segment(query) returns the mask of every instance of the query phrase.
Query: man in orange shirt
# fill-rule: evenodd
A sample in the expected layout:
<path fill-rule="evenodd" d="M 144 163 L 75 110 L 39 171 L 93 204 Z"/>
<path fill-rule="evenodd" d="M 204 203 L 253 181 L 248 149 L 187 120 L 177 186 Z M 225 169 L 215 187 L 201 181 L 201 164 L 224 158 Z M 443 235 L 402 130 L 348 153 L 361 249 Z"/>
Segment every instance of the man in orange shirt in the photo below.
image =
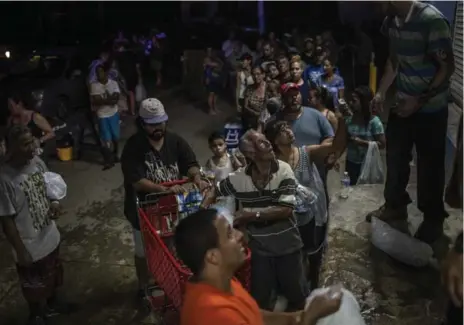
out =
<path fill-rule="evenodd" d="M 340 308 L 341 297 L 317 296 L 306 310 L 293 313 L 277 313 L 260 310 L 255 301 L 234 277 L 235 273 L 244 262 L 246 255 L 243 243 L 243 234 L 231 226 L 227 219 L 214 209 L 204 209 L 182 220 L 176 229 L 175 238 L 176 249 L 179 257 L 193 273 L 191 280 L 186 286 L 184 301 L 181 313 L 181 325 L 308 325 L 313 325 L 321 318 L 336 312 Z"/>

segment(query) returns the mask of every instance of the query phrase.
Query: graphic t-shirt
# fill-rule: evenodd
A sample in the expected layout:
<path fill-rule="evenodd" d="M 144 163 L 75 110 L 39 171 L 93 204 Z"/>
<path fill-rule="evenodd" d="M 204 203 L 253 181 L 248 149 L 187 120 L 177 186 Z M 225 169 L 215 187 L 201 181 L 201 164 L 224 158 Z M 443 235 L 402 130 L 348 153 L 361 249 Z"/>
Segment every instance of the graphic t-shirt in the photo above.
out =
<path fill-rule="evenodd" d="M 237 280 L 233 279 L 231 282 L 231 293 L 223 292 L 207 284 L 199 283 L 187 283 L 185 290 L 184 300 L 180 316 L 181 317 L 180 324 L 183 325 L 264 325 L 263 318 L 256 302 Z"/>
<path fill-rule="evenodd" d="M 99 95 L 106 99 L 108 95 L 112 95 L 115 93 L 121 93 L 117 82 L 108 78 L 107 84 L 103 84 L 99 82 L 95 82 L 91 83 L 90 88 L 90 95 L 95 96 Z M 97 116 L 100 118 L 106 118 L 112 116 L 118 112 L 118 105 L 116 104 L 114 105 L 102 105 L 97 107 Z"/>
<path fill-rule="evenodd" d="M 60 241 L 60 234 L 54 222 L 49 216 L 50 201 L 46 193 L 46 186 L 43 174 L 47 169 L 44 163 L 40 158 L 35 156 L 28 165 L 20 169 L 14 168 L 7 164 L 0 166 L 0 218 L 4 218 L 13 217 L 21 239 L 34 261 L 40 260 L 48 255 L 56 249 Z"/>
<path fill-rule="evenodd" d="M 176 134 L 170 132 L 166 132 L 162 148 L 158 151 L 151 146 L 146 136 L 142 132 L 138 132 L 127 140 L 121 158 L 121 165 L 124 178 L 125 196 L 125 215 L 132 224 L 135 229 L 139 229 L 139 225 L 135 201 L 137 194 L 140 200 L 144 200 L 147 193 L 135 193 L 134 189 L 132 185 L 142 179 L 147 179 L 157 184 L 178 180 L 187 175 L 188 169 L 194 166 L 199 166 L 195 154 L 187 142 L 181 137 Z"/>

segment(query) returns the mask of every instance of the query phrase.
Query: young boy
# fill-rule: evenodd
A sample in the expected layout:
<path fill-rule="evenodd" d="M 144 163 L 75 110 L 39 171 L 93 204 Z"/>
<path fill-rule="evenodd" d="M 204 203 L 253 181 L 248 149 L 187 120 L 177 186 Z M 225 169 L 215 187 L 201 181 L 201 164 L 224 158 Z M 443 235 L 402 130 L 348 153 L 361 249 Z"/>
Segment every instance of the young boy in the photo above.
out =
<path fill-rule="evenodd" d="M 97 80 L 90 85 L 90 92 L 92 105 L 92 109 L 97 113 L 100 137 L 103 147 L 104 166 L 103 170 L 111 169 L 115 163 L 119 161 L 118 154 L 118 143 L 120 136 L 120 117 L 118 111 L 118 102 L 120 94 L 120 90 L 117 82 L 108 78 L 109 64 L 105 62 L 105 65 L 100 65 L 96 67 L 96 74 Z"/>
<path fill-rule="evenodd" d="M 208 141 L 209 147 L 213 154 L 213 156 L 207 160 L 205 167 L 215 175 L 215 181 L 218 182 L 228 177 L 229 174 L 246 165 L 245 159 L 240 153 L 236 152 L 234 154 L 230 154 L 227 152 L 227 148 L 224 136 L 218 132 L 214 132 L 209 136 Z M 235 212 L 235 200 L 230 197 L 224 199 L 224 203 L 231 212 Z"/>

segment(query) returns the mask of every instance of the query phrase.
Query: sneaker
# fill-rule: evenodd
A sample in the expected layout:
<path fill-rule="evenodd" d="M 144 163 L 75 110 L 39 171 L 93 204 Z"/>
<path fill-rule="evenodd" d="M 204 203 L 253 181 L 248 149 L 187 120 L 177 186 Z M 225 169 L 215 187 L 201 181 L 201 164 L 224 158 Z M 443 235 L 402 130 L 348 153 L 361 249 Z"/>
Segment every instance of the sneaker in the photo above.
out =
<path fill-rule="evenodd" d="M 436 221 L 423 221 L 420 225 L 416 233 L 415 234 L 415 238 L 430 245 L 434 243 L 444 235 L 443 226 L 444 222 Z"/>
<path fill-rule="evenodd" d="M 407 220 L 408 216 L 407 210 L 407 206 L 395 209 L 389 208 L 384 204 L 381 207 L 367 214 L 366 219 L 367 222 L 371 222 L 372 218 L 375 217 L 381 220 L 386 222 L 396 220 Z"/>
<path fill-rule="evenodd" d="M 27 322 L 27 325 L 47 325 L 47 323 L 44 317 L 38 316 L 30 316 Z"/>

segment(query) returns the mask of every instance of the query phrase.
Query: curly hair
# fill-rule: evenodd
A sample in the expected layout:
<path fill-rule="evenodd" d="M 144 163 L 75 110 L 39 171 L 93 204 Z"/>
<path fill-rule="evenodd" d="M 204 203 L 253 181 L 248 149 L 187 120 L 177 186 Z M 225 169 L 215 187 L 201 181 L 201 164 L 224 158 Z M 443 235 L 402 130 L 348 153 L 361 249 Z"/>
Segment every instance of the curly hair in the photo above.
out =
<path fill-rule="evenodd" d="M 287 124 L 287 122 L 279 120 L 273 120 L 268 123 L 265 128 L 264 133 L 267 139 L 271 144 L 275 152 L 278 152 L 278 149 L 275 142 L 276 142 L 276 138 L 278 137 L 282 130 Z"/>

